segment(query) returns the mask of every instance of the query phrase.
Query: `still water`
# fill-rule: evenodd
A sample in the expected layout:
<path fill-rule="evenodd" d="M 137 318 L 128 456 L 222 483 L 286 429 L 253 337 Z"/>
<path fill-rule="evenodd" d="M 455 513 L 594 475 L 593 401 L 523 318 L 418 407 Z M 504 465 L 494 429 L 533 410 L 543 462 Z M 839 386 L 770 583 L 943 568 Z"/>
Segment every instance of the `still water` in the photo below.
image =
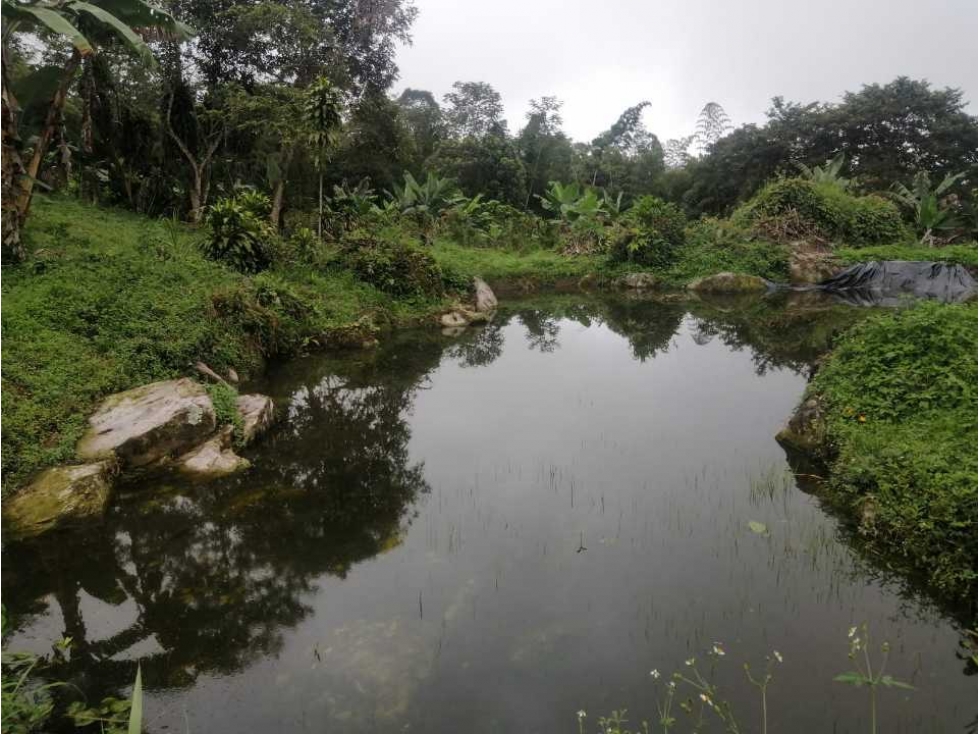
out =
<path fill-rule="evenodd" d="M 278 426 L 250 451 L 251 471 L 207 486 L 168 477 L 124 490 L 103 527 L 4 549 L 3 597 L 16 629 L 8 647 L 45 653 L 64 634 L 75 640 L 66 675 L 92 699 L 126 692 L 140 660 L 147 694 L 145 723 L 152 732 L 577 732 L 579 710 L 587 711 L 586 732 L 613 709 L 627 709 L 629 721 L 653 720 L 666 677 L 693 656 L 707 672 L 706 648 L 724 643 L 715 676 L 746 732 L 760 730 L 758 693 L 744 680 L 743 662 L 759 671 L 775 649 L 782 655 L 769 692 L 769 732 L 867 731 L 867 692 L 831 681 L 849 668 L 847 630 L 866 621 L 876 642 L 891 643 L 889 671 L 916 688 L 881 692 L 881 731 L 966 731 L 976 726 L 975 683 L 959 653 L 959 630 L 950 618 L 861 556 L 851 534 L 808 493 L 819 481 L 793 475 L 773 436 L 798 402 L 814 360 L 841 325 L 860 317 L 857 309 L 821 304 L 681 304 L 579 296 L 512 300 L 489 326 L 454 335 L 428 329 L 400 331 L 372 352 L 302 358 L 274 368 L 252 388 L 274 396 L 281 416 Z M 690 728 L 680 711 L 679 732 Z"/>

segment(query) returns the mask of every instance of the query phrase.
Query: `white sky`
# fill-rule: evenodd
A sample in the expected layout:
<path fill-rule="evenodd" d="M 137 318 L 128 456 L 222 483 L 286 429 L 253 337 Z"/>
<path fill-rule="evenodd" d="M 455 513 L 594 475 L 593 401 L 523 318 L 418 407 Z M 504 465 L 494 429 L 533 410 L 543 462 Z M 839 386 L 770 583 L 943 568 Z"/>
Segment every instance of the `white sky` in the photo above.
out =
<path fill-rule="evenodd" d="M 977 31 L 979 12 L 976 0 L 687 0 L 415 0 L 421 13 L 413 29 L 414 43 L 397 54 L 402 75 L 394 91 L 409 87 L 431 90 L 439 100 L 455 80 L 489 82 L 501 93 L 512 132 L 523 126 L 528 99 L 554 94 L 564 101 L 564 130 L 575 140 L 589 140 L 610 126 L 623 109 L 645 99 L 652 102 L 645 115 L 646 126 L 663 140 L 692 133 L 699 110 L 707 100 L 722 103 L 734 123 L 761 122 L 773 95 L 799 102 L 836 101 L 845 90 L 857 91 L 862 83 L 887 82 L 900 75 L 928 79 L 936 87 L 961 87 L 974 115 L 977 101 Z"/>

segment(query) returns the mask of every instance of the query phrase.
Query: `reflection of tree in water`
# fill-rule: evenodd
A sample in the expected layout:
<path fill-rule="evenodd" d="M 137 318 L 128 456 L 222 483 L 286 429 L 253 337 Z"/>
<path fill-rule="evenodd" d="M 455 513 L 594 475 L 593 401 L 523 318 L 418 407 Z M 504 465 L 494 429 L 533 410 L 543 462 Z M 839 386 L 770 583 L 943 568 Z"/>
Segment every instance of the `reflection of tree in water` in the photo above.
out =
<path fill-rule="evenodd" d="M 556 351 L 560 346 L 558 339 L 560 331 L 559 319 L 552 314 L 541 310 L 528 310 L 519 312 L 517 318 L 526 330 L 526 336 L 530 349 L 539 351 L 543 353 L 550 353 Z"/>
<path fill-rule="evenodd" d="M 66 676 L 74 676 L 91 698 L 115 692 L 132 682 L 138 656 L 148 687 L 191 685 L 199 674 L 231 673 L 282 648 L 282 630 L 300 622 L 311 611 L 305 601 L 323 574 L 344 578 L 353 565 L 396 546 L 412 518 L 412 504 L 428 489 L 421 464 L 411 464 L 408 453 L 410 431 L 405 419 L 420 381 L 442 353 L 438 345 L 406 357 L 380 354 L 343 376 L 334 373 L 287 375 L 284 424 L 261 449 L 266 456 L 247 474 L 203 487 L 183 483 L 131 492 L 111 512 L 106 526 L 83 533 L 53 536 L 5 549 L 4 601 L 15 614 L 41 612 L 52 596 L 75 643 Z M 100 630 L 111 629 L 107 636 L 93 640 L 93 622 Z M 94 615 L 90 597 L 102 601 Z M 382 379 L 389 370 L 397 371 L 397 379 Z"/>
<path fill-rule="evenodd" d="M 750 349 L 756 372 L 761 376 L 771 369 L 785 368 L 808 375 L 818 358 L 829 350 L 836 335 L 851 324 L 867 315 L 868 311 L 835 304 L 815 293 L 782 294 L 773 298 L 743 300 L 733 304 L 723 301 L 694 302 L 689 305 L 691 313 L 695 318 L 692 337 L 696 344 L 706 344 L 716 337 L 733 350 Z"/>
<path fill-rule="evenodd" d="M 502 355 L 504 343 L 503 329 L 509 323 L 510 317 L 502 318 L 498 317 L 491 322 L 482 327 L 466 329 L 456 342 L 449 347 L 446 352 L 447 356 L 458 361 L 460 367 L 477 367 L 489 365 Z"/>
<path fill-rule="evenodd" d="M 636 359 L 644 361 L 668 350 L 674 336 L 680 327 L 685 311 L 683 307 L 672 304 L 640 299 L 621 299 L 608 302 L 604 310 L 605 321 L 611 330 L 627 338 Z"/>

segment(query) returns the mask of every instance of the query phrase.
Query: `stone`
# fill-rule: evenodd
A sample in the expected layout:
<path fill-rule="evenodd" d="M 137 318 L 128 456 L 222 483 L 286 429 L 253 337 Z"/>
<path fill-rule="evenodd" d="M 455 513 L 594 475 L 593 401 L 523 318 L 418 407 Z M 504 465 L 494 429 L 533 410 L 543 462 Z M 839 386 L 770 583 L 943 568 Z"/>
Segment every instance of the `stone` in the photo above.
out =
<path fill-rule="evenodd" d="M 171 456 L 182 454 L 208 437 L 216 428 L 215 412 L 210 398 L 203 386 L 188 378 L 153 383 L 107 397 L 89 420 L 90 427 L 78 443 L 77 456 L 85 462 L 116 458 L 123 469 L 146 467 L 164 461 Z"/>
<path fill-rule="evenodd" d="M 811 397 L 802 401 L 793 414 L 786 425 L 776 436 L 776 440 L 785 448 L 813 457 L 818 457 L 826 451 L 825 440 L 825 419 L 822 404 L 818 397 Z"/>
<path fill-rule="evenodd" d="M 734 293 L 763 292 L 768 290 L 768 282 L 759 276 L 723 272 L 697 279 L 688 284 L 688 290 L 704 293 Z"/>
<path fill-rule="evenodd" d="M 659 287 L 660 281 L 656 276 L 650 273 L 629 273 L 619 278 L 616 282 L 618 286 L 623 288 L 640 290 L 653 289 Z"/>
<path fill-rule="evenodd" d="M 270 397 L 260 394 L 246 394 L 237 396 L 236 405 L 237 409 L 242 419 L 241 433 L 240 437 L 242 445 L 247 445 L 264 432 L 271 426 L 275 418 L 274 402 Z"/>
<path fill-rule="evenodd" d="M 827 244 L 817 240 L 801 240 L 790 243 L 789 248 L 789 278 L 791 283 L 800 285 L 805 284 L 816 284 L 839 273 L 843 269 L 838 259 Z"/>
<path fill-rule="evenodd" d="M 232 449 L 233 427 L 229 425 L 225 425 L 211 438 L 177 459 L 176 466 L 179 472 L 201 479 L 209 479 L 224 476 L 244 469 L 250 466 L 250 462 L 236 454 Z"/>
<path fill-rule="evenodd" d="M 2 510 L 4 530 L 14 537 L 32 537 L 53 529 L 66 527 L 101 520 L 111 497 L 111 476 L 114 466 L 112 460 L 86 464 L 59 466 L 45 470 L 28 485 L 3 502 Z"/>
<path fill-rule="evenodd" d="M 482 313 L 497 309 L 498 303 L 497 298 L 488 284 L 478 277 L 474 278 L 473 285 L 475 293 L 475 307 L 476 311 Z"/>
<path fill-rule="evenodd" d="M 440 324 L 445 328 L 453 328 L 464 327 L 469 323 L 465 316 L 460 311 L 454 311 L 442 315 L 440 318 Z"/>

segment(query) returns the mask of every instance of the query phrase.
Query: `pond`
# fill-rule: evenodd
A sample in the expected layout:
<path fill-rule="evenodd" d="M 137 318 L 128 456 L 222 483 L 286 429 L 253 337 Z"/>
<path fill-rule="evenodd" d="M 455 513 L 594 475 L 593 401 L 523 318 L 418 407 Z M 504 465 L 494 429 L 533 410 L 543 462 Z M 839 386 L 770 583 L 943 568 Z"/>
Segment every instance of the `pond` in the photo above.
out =
<path fill-rule="evenodd" d="M 817 301 L 677 302 L 576 295 L 507 300 L 491 325 L 457 334 L 417 328 L 390 335 L 376 351 L 311 356 L 273 367 L 253 388 L 274 396 L 282 416 L 276 428 L 247 454 L 254 466 L 244 474 L 204 486 L 169 477 L 125 489 L 102 527 L 4 548 L 3 597 L 16 629 L 7 646 L 44 653 L 64 634 L 75 642 L 65 675 L 91 698 L 126 692 L 141 660 L 148 731 L 577 732 L 579 709 L 587 712 L 585 731 L 594 730 L 598 716 L 626 708 L 631 722 L 655 718 L 657 689 L 692 656 L 707 671 L 706 649 L 723 642 L 715 677 L 748 732 L 759 730 L 759 697 L 744 678 L 743 662 L 760 672 L 774 649 L 783 657 L 769 690 L 769 732 L 867 731 L 868 693 L 832 681 L 849 668 L 847 630 L 866 621 L 875 642 L 890 641 L 890 673 L 916 687 L 879 694 L 883 731 L 959 731 L 975 725 L 975 684 L 959 651 L 960 626 L 903 581 L 863 558 L 851 532 L 810 493 L 818 479 L 794 475 L 773 436 L 798 402 L 814 361 L 837 330 L 865 312 Z"/>

